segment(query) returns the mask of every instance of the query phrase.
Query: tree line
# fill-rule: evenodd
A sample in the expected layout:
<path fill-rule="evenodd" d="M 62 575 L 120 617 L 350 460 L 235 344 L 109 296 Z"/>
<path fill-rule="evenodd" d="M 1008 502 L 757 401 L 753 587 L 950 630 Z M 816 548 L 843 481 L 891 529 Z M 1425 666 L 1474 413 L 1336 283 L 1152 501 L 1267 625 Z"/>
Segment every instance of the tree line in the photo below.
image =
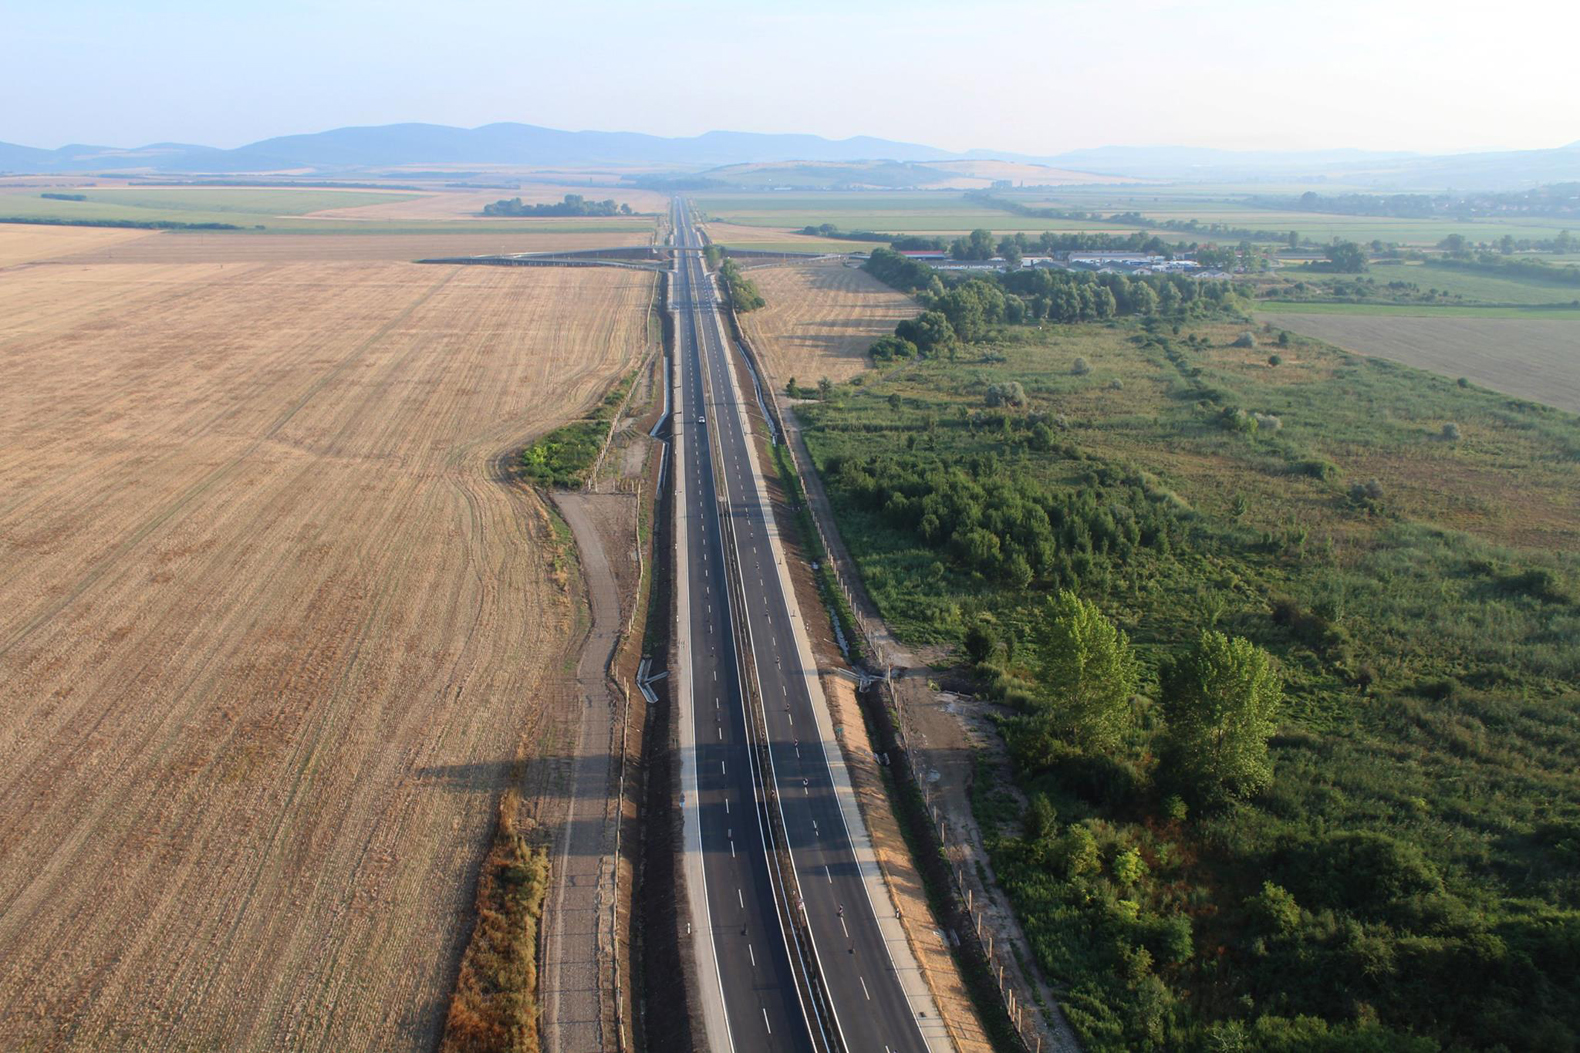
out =
<path fill-rule="evenodd" d="M 562 202 L 552 203 L 525 204 L 519 196 L 512 199 L 497 201 L 484 207 L 483 212 L 484 216 L 527 217 L 581 216 L 588 217 L 615 216 L 628 216 L 634 214 L 628 203 L 617 204 L 612 198 L 593 202 L 577 194 L 566 194 Z"/>
<path fill-rule="evenodd" d="M 882 248 L 874 250 L 864 268 L 886 284 L 916 297 L 926 308 L 919 317 L 899 323 L 893 336 L 880 339 L 870 351 L 877 360 L 951 354 L 959 344 L 983 340 L 999 324 L 1096 321 L 1126 316 L 1191 316 L 1239 310 L 1241 301 L 1229 281 L 1200 280 L 1180 275 L 1128 275 L 1042 268 L 976 275 L 949 285 L 938 271 L 917 260 Z"/>
<path fill-rule="evenodd" d="M 727 299 L 734 310 L 738 313 L 746 313 L 765 306 L 765 302 L 754 282 L 746 278 L 735 261 L 725 258 L 718 265 L 718 273 L 723 283 Z"/>

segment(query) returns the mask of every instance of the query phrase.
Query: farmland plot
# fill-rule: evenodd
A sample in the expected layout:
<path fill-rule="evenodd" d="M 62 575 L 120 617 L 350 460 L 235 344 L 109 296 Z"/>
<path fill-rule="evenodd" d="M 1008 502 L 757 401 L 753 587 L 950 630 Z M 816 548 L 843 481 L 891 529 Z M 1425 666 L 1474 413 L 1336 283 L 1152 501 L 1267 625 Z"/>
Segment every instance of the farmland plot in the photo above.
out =
<path fill-rule="evenodd" d="M 0 274 L 0 1049 L 433 1049 L 468 924 L 472 876 L 491 829 L 493 801 L 554 692 L 573 617 L 545 512 L 531 493 L 499 479 L 499 456 L 589 403 L 643 348 L 651 277 L 631 271 L 419 267 L 392 263 L 43 265 Z"/>
<path fill-rule="evenodd" d="M 878 282 L 862 271 L 833 261 L 754 268 L 749 273 L 767 303 L 765 308 L 740 316 L 747 335 L 766 360 L 765 365 L 778 383 L 793 377 L 808 387 L 824 376 L 839 382 L 867 368 L 866 351 L 878 337 L 891 333 L 898 322 L 919 312 L 916 302 Z"/>
<path fill-rule="evenodd" d="M 1580 321 L 1573 317 L 1529 318 L 1412 317 L 1356 314 L 1263 314 L 1258 320 L 1325 340 L 1355 352 L 1387 358 L 1451 377 L 1463 377 L 1492 389 L 1580 414 Z"/>

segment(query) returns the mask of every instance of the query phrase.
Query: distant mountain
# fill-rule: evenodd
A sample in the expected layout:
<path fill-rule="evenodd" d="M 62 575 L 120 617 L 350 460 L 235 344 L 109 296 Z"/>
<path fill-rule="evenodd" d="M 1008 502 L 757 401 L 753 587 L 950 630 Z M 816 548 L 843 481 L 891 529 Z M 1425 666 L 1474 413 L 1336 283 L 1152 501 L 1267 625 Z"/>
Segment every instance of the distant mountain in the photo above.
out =
<path fill-rule="evenodd" d="M 1580 142 L 1553 149 L 1438 155 L 1346 149 L 1319 151 L 1237 151 L 1183 147 L 1106 147 L 1073 151 L 1036 160 L 1046 164 L 1104 174 L 1173 181 L 1219 181 L 1342 182 L 1383 190 L 1405 191 L 1478 190 L 1499 191 L 1525 188 L 1539 184 L 1580 179 Z"/>
<path fill-rule="evenodd" d="M 937 160 L 962 156 L 932 147 L 868 137 L 832 140 L 813 135 L 769 134 L 716 131 L 693 137 L 669 138 L 638 133 L 557 130 L 522 124 L 500 123 L 469 129 L 417 123 L 367 127 L 349 127 L 318 133 L 277 137 L 229 150 L 160 143 L 132 150 L 95 146 L 69 146 L 51 151 L 0 143 L 0 170 L 23 173 L 96 171 L 268 172 L 295 169 L 348 170 L 416 164 L 554 165 L 575 164 L 670 164 L 702 166 L 771 161 Z"/>
<path fill-rule="evenodd" d="M 630 132 L 566 131 L 516 123 L 497 123 L 471 129 L 409 122 L 278 137 L 231 149 L 162 142 L 133 149 L 75 144 L 52 150 L 0 143 L 0 172 L 187 173 L 231 174 L 304 171 L 319 174 L 339 174 L 412 165 L 552 166 L 590 164 L 618 166 L 665 165 L 695 171 L 725 165 L 796 162 L 891 162 L 898 165 L 934 161 L 985 160 L 1044 165 L 1080 173 L 1158 180 L 1233 181 L 1251 180 L 1334 181 L 1394 190 L 1505 190 L 1580 178 L 1580 142 L 1556 149 L 1431 156 L 1393 152 L 1338 150 L 1293 152 L 1224 150 L 1173 146 L 1109 146 L 1044 157 L 983 150 L 952 152 L 929 146 L 868 137 L 831 140 L 819 136 L 715 131 L 692 137 L 671 138 Z"/>
<path fill-rule="evenodd" d="M 1401 152 L 1371 152 L 1354 149 L 1314 151 L 1245 151 L 1173 146 L 1134 147 L 1130 146 L 1109 146 L 1072 151 L 1041 160 L 1047 164 L 1145 178 L 1214 178 L 1223 174 L 1243 175 L 1295 170 L 1315 172 L 1338 166 L 1409 159 L 1420 155 Z"/>

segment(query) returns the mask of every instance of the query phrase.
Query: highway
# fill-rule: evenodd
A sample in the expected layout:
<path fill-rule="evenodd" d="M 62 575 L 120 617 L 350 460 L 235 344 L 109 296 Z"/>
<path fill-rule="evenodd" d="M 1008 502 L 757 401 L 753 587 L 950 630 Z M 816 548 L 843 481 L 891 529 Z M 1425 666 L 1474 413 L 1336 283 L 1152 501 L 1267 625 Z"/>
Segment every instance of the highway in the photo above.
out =
<path fill-rule="evenodd" d="M 677 398 L 675 423 L 677 542 L 681 656 L 679 691 L 689 699 L 691 753 L 682 763 L 689 845 L 702 859 L 687 874 L 701 875 L 706 891 L 688 888 L 693 916 L 705 909 L 707 921 L 694 936 L 702 985 L 718 985 L 703 997 L 710 1048 L 716 1051 L 833 1049 L 920 1052 L 931 1047 L 921 1024 L 930 1024 L 933 1050 L 945 1049 L 933 1010 L 876 871 L 838 750 L 767 506 L 739 385 L 730 372 L 729 351 L 701 259 L 685 252 L 677 262 L 670 296 L 676 319 Z M 747 724 L 746 689 L 760 697 L 768 738 L 766 779 L 778 786 L 777 802 L 758 800 Z M 776 809 L 789 840 L 792 874 L 780 874 L 777 857 L 765 849 L 770 806 Z M 781 901 L 801 909 L 812 944 L 806 948 L 780 925 L 775 888 L 789 889 Z M 823 978 L 829 1001 L 802 994 L 794 981 L 804 962 Z M 700 245 L 683 202 L 674 211 L 677 246 Z M 736 647 L 737 632 L 747 640 L 751 662 L 743 665 Z M 724 577 L 732 568 L 738 575 L 733 597 Z"/>

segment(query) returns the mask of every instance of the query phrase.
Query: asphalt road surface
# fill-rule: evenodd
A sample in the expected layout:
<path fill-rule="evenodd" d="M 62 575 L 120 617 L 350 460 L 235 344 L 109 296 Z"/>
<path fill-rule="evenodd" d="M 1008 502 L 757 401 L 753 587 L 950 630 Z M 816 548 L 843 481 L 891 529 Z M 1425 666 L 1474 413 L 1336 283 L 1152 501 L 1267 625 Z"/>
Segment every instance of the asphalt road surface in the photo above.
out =
<path fill-rule="evenodd" d="M 685 450 L 682 513 L 687 517 L 685 574 L 689 590 L 690 679 L 706 900 L 716 969 L 701 961 L 702 983 L 715 973 L 731 1035 L 714 1049 L 810 1049 L 818 1015 L 798 997 L 790 962 L 796 950 L 781 931 L 773 897 L 775 886 L 753 790 L 740 670 L 729 618 L 746 623 L 770 740 L 771 768 L 816 960 L 834 1007 L 833 1027 L 848 1051 L 924 1051 L 928 1048 L 874 912 L 891 909 L 885 896 L 875 901 L 861 871 L 829 763 L 842 764 L 834 742 L 825 741 L 813 710 L 817 671 L 805 667 L 793 635 L 800 612 L 785 590 L 766 526 L 737 387 L 728 374 L 728 352 L 701 261 L 690 253 L 680 259 L 672 288 L 681 397 L 675 411 Z M 733 525 L 744 610 L 733 608 L 723 585 L 726 568 L 720 524 L 727 515 Z M 676 206 L 676 244 L 699 244 L 684 208 Z M 722 484 L 726 504 L 716 501 L 716 484 Z"/>

